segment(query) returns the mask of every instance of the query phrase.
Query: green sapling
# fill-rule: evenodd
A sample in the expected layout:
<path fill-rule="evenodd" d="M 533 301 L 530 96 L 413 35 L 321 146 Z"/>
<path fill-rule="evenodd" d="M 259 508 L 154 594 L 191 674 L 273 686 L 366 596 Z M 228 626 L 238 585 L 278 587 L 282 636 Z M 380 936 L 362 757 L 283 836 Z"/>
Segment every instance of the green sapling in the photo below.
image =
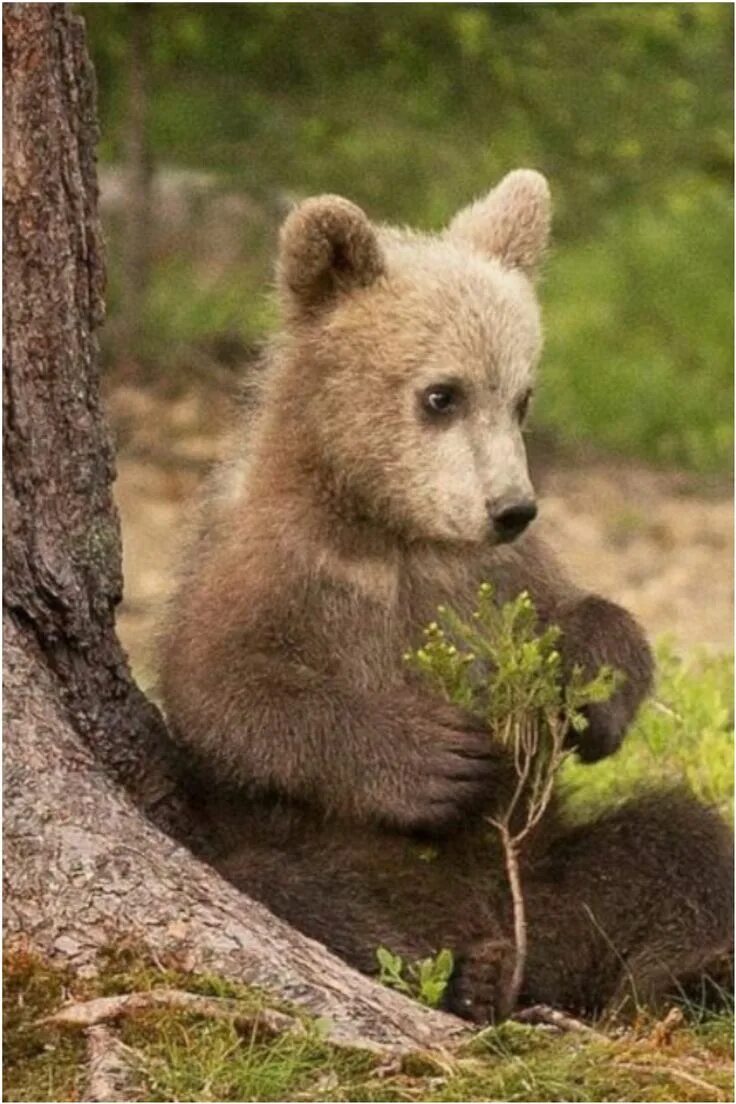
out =
<path fill-rule="evenodd" d="M 549 806 L 559 769 L 567 755 L 568 735 L 585 727 L 584 706 L 609 699 L 622 677 L 606 666 L 589 679 L 578 666 L 565 672 L 558 644 L 561 630 L 553 625 L 541 629 L 530 595 L 525 591 L 503 606 L 496 603 L 491 584 L 483 583 L 479 588 L 476 608 L 468 621 L 446 607 L 438 607 L 438 620 L 427 627 L 422 647 L 405 653 L 407 662 L 447 700 L 477 715 L 488 725 L 490 738 L 507 746 L 513 758 L 517 782 L 507 806 L 488 820 L 500 835 L 512 901 L 516 958 L 505 1001 L 512 1008 L 521 989 L 527 956 L 528 934 L 520 864 L 521 849 Z"/>

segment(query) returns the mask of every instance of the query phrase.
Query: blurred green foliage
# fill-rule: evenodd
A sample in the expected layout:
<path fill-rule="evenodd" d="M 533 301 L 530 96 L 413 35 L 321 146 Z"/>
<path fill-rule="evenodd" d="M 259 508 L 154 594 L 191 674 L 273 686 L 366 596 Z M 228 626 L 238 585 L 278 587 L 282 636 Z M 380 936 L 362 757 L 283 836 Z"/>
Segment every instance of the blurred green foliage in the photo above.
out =
<path fill-rule="evenodd" d="M 543 291 L 547 321 L 547 343 L 538 406 L 539 420 L 570 438 L 590 439 L 613 450 L 640 455 L 651 461 L 685 465 L 701 472 L 728 468 L 733 453 L 732 272 L 731 226 L 732 206 L 730 191 L 711 180 L 691 176 L 674 181 L 657 206 L 620 207 L 601 219 L 596 235 L 560 250 L 551 260 Z"/>
<path fill-rule="evenodd" d="M 155 262 L 148 329 L 161 345 L 233 329 L 248 339 L 262 335 L 272 317 L 260 294 L 270 272 L 275 227 L 289 198 L 321 191 L 343 192 L 379 218 L 436 229 L 460 206 L 519 164 L 537 167 L 551 178 L 556 207 L 556 252 L 543 287 L 550 343 L 538 420 L 562 435 L 705 470 L 727 467 L 731 449 L 732 7 L 727 4 L 153 4 L 150 33 L 150 139 L 156 163 L 213 172 L 225 188 L 242 190 L 263 214 L 243 231 L 241 258 L 200 280 L 186 255 L 161 254 Z M 99 84 L 103 161 L 123 160 L 130 30 L 140 4 L 84 4 Z M 116 248 L 113 234 L 111 249 L 114 314 Z"/>

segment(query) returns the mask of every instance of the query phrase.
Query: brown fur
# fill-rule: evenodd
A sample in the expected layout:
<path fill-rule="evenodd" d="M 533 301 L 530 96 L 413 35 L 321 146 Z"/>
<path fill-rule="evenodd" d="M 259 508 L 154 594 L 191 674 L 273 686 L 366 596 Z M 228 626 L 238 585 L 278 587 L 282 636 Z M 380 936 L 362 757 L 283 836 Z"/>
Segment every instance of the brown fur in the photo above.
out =
<path fill-rule="evenodd" d="M 215 478 L 163 642 L 162 689 L 170 720 L 218 829 L 222 871 L 277 912 L 367 972 L 381 943 L 411 959 L 450 946 L 461 963 L 453 983 L 455 1007 L 482 1020 L 500 1012 L 496 990 L 508 969 L 510 916 L 501 858 L 481 814 L 502 807 L 514 774 L 507 756 L 472 719 L 435 698 L 411 679 L 401 657 L 442 602 L 468 610 L 481 580 L 493 582 L 502 600 L 529 589 L 543 621 L 560 623 L 565 659 L 592 668 L 605 661 L 624 672 L 627 681 L 611 702 L 593 709 L 578 752 L 590 761 L 615 751 L 651 683 L 651 655 L 640 630 L 625 610 L 572 586 L 531 532 L 511 544 L 495 544 L 487 515 L 531 492 L 519 425 L 520 402 L 529 388 L 541 343 L 538 312 L 529 278 L 546 243 L 549 220 L 547 184 L 535 173 L 515 173 L 436 238 L 374 227 L 357 207 L 333 196 L 309 201 L 291 214 L 282 232 L 278 275 L 286 326 L 271 353 L 248 417 L 247 442 L 237 441 L 232 460 Z M 587 827 L 566 830 L 551 809 L 527 863 L 531 950 L 524 997 L 582 1009 L 599 1008 L 632 986 L 655 998 L 673 980 L 702 966 L 729 941 L 728 839 L 718 819 L 686 798 L 663 794 L 608 814 Z M 425 389 L 448 379 L 460 388 L 457 409 L 441 424 L 426 413 Z M 438 853 L 428 861 L 423 844 L 430 837 Z"/>

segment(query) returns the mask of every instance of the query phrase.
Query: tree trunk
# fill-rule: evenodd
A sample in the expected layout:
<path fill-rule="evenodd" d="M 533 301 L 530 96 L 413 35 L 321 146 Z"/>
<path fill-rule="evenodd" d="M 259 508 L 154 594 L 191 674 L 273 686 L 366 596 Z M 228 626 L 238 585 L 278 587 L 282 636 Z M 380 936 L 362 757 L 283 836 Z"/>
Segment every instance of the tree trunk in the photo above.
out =
<path fill-rule="evenodd" d="M 122 592 L 120 531 L 111 493 L 114 470 L 112 447 L 101 409 L 95 332 L 103 319 L 104 260 L 97 212 L 95 88 L 81 20 L 70 16 L 63 6 L 13 4 L 3 7 L 4 49 L 4 444 L 4 613 L 41 646 L 44 658 L 63 686 L 64 704 L 79 731 L 121 781 L 136 787 L 144 804 L 153 807 L 174 790 L 163 721 L 132 682 L 114 627 L 114 612 Z"/>
<path fill-rule="evenodd" d="M 81 20 L 63 5 L 11 4 L 4 6 L 5 244 L 4 501 L 5 596 L 5 925 L 11 944 L 17 940 L 80 968 L 93 969 L 99 949 L 116 940 L 135 940 L 159 956 L 174 954 L 188 966 L 259 985 L 332 1021 L 334 1039 L 402 1050 L 445 1043 L 462 1028 L 454 1018 L 425 1010 L 363 977 L 223 880 L 185 845 L 202 847 L 203 835 L 180 788 L 163 718 L 133 683 L 114 629 L 114 611 L 121 594 L 120 532 L 112 498 L 113 456 L 100 402 L 95 331 L 103 319 L 103 260 L 97 212 L 94 85 Z"/>

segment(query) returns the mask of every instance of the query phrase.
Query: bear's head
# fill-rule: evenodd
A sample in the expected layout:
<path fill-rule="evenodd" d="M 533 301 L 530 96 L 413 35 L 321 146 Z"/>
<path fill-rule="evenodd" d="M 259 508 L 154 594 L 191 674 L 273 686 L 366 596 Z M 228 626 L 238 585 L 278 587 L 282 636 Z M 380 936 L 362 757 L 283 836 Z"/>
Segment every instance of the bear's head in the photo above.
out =
<path fill-rule="evenodd" d="M 306 433 L 339 494 L 347 496 L 371 522 L 401 533 L 408 540 L 500 543 L 516 537 L 537 512 L 521 435 L 541 346 L 540 316 L 532 281 L 549 235 L 550 201 L 546 180 L 534 171 L 511 172 L 490 194 L 460 212 L 442 234 L 426 235 L 374 225 L 359 207 L 335 195 L 310 199 L 295 208 L 281 229 L 278 284 L 284 316 L 292 386 L 290 409 L 300 412 L 293 432 Z"/>

